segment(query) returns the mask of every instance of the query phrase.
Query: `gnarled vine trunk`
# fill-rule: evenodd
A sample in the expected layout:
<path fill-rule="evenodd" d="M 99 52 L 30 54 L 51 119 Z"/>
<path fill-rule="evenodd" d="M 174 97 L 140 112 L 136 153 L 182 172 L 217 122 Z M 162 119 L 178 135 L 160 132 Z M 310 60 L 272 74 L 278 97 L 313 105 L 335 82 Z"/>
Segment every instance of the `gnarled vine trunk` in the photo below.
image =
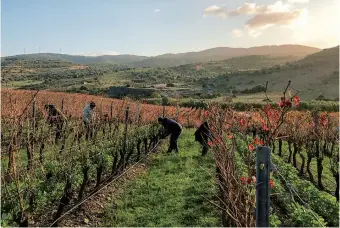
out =
<path fill-rule="evenodd" d="M 289 140 L 288 142 L 288 145 L 289 155 L 287 163 L 291 163 L 292 154 L 292 150 L 291 145 L 292 144 Z"/>
<path fill-rule="evenodd" d="M 321 191 L 322 189 L 323 191 L 324 187 L 322 183 L 322 177 L 323 167 L 322 160 L 323 162 L 323 157 L 321 153 L 323 153 L 320 150 L 320 145 L 318 139 L 316 142 L 316 149 L 317 165 L 317 177 L 318 187 Z"/>
<path fill-rule="evenodd" d="M 294 143 L 293 146 L 294 150 L 293 155 L 293 165 L 296 169 L 297 167 L 297 165 L 296 156 L 298 152 L 298 147 L 296 143 Z"/>
<path fill-rule="evenodd" d="M 300 155 L 302 161 L 299 173 L 301 175 L 305 174 L 304 173 L 305 159 L 305 157 L 302 153 L 302 151 L 299 151 L 299 155 Z"/>
<path fill-rule="evenodd" d="M 87 166 L 83 167 L 83 179 L 78 195 L 78 202 L 80 202 L 82 200 L 84 191 L 87 183 L 88 181 L 88 172 L 90 167 L 86 165 Z"/>

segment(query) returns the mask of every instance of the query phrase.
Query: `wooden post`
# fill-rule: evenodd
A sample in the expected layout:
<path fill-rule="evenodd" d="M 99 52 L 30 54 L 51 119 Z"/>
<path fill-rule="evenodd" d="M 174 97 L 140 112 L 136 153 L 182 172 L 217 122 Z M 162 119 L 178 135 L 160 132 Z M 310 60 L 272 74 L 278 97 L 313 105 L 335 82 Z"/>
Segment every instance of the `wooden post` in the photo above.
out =
<path fill-rule="evenodd" d="M 110 120 L 112 120 L 113 116 L 113 104 L 111 101 L 110 112 Z"/>
<path fill-rule="evenodd" d="M 102 102 L 101 100 L 100 107 L 100 120 L 104 119 L 103 118 L 103 111 Z"/>
<path fill-rule="evenodd" d="M 122 170 L 125 166 L 126 162 L 125 158 L 126 160 L 126 145 L 127 141 L 126 143 L 127 138 L 128 126 L 129 111 L 129 107 L 126 108 L 125 117 L 125 125 L 124 134 L 123 147 L 124 161 L 123 159 Z"/>
<path fill-rule="evenodd" d="M 163 118 L 165 118 L 165 105 L 163 105 Z"/>
<path fill-rule="evenodd" d="M 178 105 L 177 104 L 176 113 L 176 121 L 178 121 L 179 117 L 180 109 Z"/>
<path fill-rule="evenodd" d="M 33 127 L 33 135 L 35 132 L 36 118 L 35 119 L 36 115 L 36 99 L 34 96 L 33 101 L 32 113 Z"/>
<path fill-rule="evenodd" d="M 135 123 L 138 123 L 139 119 L 140 105 L 140 103 L 136 103 L 136 109 L 135 116 L 136 114 L 135 119 Z"/>
<path fill-rule="evenodd" d="M 64 98 L 62 98 L 61 105 L 61 110 L 64 114 Z"/>
<path fill-rule="evenodd" d="M 67 96 L 66 103 L 66 108 L 65 113 L 67 116 L 68 112 L 69 100 L 69 99 Z"/>
<path fill-rule="evenodd" d="M 269 227 L 269 220 L 270 198 L 270 189 L 269 185 L 270 175 L 270 148 L 266 147 L 258 146 L 256 149 L 256 182 L 257 180 L 256 187 L 256 227 Z"/>

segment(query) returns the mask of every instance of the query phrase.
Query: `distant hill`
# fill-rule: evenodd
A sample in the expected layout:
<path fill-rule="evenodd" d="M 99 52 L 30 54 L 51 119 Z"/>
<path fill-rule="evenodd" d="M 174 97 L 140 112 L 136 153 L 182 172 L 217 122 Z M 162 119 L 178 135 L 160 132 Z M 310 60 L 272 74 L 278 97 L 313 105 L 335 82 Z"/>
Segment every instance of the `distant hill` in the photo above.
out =
<path fill-rule="evenodd" d="M 139 68 L 144 67 L 156 67 L 161 66 L 168 67 L 189 64 L 199 62 L 203 62 L 224 60 L 235 57 L 255 55 L 280 56 L 284 56 L 303 57 L 321 50 L 317 48 L 298 45 L 280 45 L 278 46 L 264 46 L 248 48 L 241 48 L 219 47 L 209 49 L 197 52 L 191 52 L 175 54 L 165 54 L 153 57 L 130 55 L 109 55 L 93 57 L 50 53 L 32 54 L 2 57 L 2 61 L 9 58 L 24 59 L 47 59 L 64 61 L 68 61 L 77 64 L 84 64 L 82 65 L 100 63 L 119 64 L 128 65 L 131 67 Z"/>
<path fill-rule="evenodd" d="M 321 51 L 317 48 L 298 45 L 280 45 L 278 46 L 264 46 L 248 48 L 241 48 L 219 47 L 205 50 L 197 52 L 191 52 L 175 54 L 166 54 L 157 56 L 152 58 L 148 58 L 138 62 L 131 64 L 135 67 L 143 67 L 166 66 L 175 66 L 199 62 L 215 61 L 228 59 L 234 57 L 254 55 L 284 56 L 289 56 L 302 57 Z"/>
<path fill-rule="evenodd" d="M 172 70 L 182 74 L 190 74 L 196 71 L 205 71 L 207 76 L 212 73 L 221 74 L 227 73 L 229 72 L 240 71 L 259 70 L 263 68 L 271 67 L 285 64 L 299 60 L 304 57 L 290 56 L 280 56 L 258 55 L 250 55 L 248 56 L 232 57 L 232 58 L 225 60 L 204 62 L 188 64 L 172 67 L 171 68 Z"/>
<path fill-rule="evenodd" d="M 321 96 L 330 99 L 339 99 L 339 46 L 336 47 L 325 49 L 317 53 L 309 55 L 303 59 L 287 64 L 276 70 L 271 70 L 266 73 L 255 73 L 251 75 L 245 74 L 230 77 L 227 84 L 236 85 L 239 90 L 252 88 L 259 84 L 263 84 L 267 81 L 269 82 L 268 87 L 271 91 L 281 91 L 290 79 L 292 82 L 292 87 L 300 91 L 299 94 L 303 99 L 315 99 Z M 219 84 L 222 88 L 225 77 L 221 76 L 214 79 L 214 83 Z"/>
<path fill-rule="evenodd" d="M 39 53 L 41 54 L 36 54 L 18 55 L 14 56 L 4 57 L 1 58 L 2 62 L 6 60 L 6 59 L 31 60 L 43 60 L 47 59 L 65 61 L 71 62 L 75 64 L 93 64 L 98 63 L 121 64 L 127 64 L 143 60 L 150 57 L 131 55 L 108 55 L 92 57 L 93 56 L 87 56 L 69 55 L 65 54 L 45 53 Z"/>

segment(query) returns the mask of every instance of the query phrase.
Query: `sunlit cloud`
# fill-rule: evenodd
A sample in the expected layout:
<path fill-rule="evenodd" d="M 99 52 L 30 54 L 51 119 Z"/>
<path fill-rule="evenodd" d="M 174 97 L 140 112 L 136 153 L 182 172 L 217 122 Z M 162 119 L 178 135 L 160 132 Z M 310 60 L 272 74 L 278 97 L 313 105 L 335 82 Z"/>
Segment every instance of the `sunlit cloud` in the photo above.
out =
<path fill-rule="evenodd" d="M 300 4 L 304 3 L 308 3 L 310 1 L 308 0 L 288 0 L 288 3 L 302 3 Z"/>
<path fill-rule="evenodd" d="M 160 12 L 160 9 L 154 9 L 153 12 L 156 13 Z"/>
<path fill-rule="evenodd" d="M 245 22 L 245 28 L 248 34 L 252 37 L 257 37 L 262 34 L 263 30 L 275 26 L 296 27 L 300 25 L 306 24 L 308 10 L 304 8 L 297 8 L 292 5 L 281 1 L 278 1 L 273 4 L 265 5 L 258 5 L 255 3 L 245 3 L 236 9 L 228 11 L 224 6 L 220 6 L 214 5 L 210 6 L 203 11 L 204 16 L 212 16 L 228 18 L 229 17 L 234 17 L 242 15 L 249 15 L 252 17 Z M 239 34 L 244 34 L 239 31 L 232 31 L 233 37 L 242 36 Z"/>
<path fill-rule="evenodd" d="M 232 35 L 232 37 L 237 38 L 243 36 L 243 31 L 238 29 L 233 29 L 231 33 Z"/>
<path fill-rule="evenodd" d="M 203 15 L 206 16 L 212 16 L 223 17 L 227 17 L 228 15 L 228 13 L 225 7 L 220 7 L 216 5 L 211 5 L 213 6 L 210 6 L 205 9 L 204 8 Z"/>

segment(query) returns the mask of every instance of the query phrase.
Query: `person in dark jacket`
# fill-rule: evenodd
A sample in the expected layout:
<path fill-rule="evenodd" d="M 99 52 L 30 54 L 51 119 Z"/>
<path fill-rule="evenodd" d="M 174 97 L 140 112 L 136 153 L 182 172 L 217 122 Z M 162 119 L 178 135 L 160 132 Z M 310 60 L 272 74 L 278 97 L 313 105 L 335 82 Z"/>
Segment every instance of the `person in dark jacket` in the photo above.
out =
<path fill-rule="evenodd" d="M 50 104 L 46 105 L 45 104 L 45 109 L 48 113 L 47 122 L 52 126 L 56 126 L 56 140 L 61 139 L 63 135 L 63 129 L 67 119 L 63 113 L 54 106 L 56 105 Z"/>
<path fill-rule="evenodd" d="M 179 152 L 178 145 L 178 139 L 182 131 L 182 127 L 179 123 L 172 119 L 164 118 L 159 117 L 158 120 L 159 123 L 164 127 L 163 138 L 168 137 L 166 136 L 171 135 L 170 138 L 170 143 L 168 151 L 168 153 L 172 152 L 174 149 L 177 153 Z"/>
<path fill-rule="evenodd" d="M 207 153 L 209 149 L 208 141 L 210 136 L 210 130 L 209 126 L 207 122 L 202 123 L 200 126 L 196 131 L 194 134 L 195 136 L 195 141 L 198 141 L 202 146 L 202 156 L 205 156 Z"/>

